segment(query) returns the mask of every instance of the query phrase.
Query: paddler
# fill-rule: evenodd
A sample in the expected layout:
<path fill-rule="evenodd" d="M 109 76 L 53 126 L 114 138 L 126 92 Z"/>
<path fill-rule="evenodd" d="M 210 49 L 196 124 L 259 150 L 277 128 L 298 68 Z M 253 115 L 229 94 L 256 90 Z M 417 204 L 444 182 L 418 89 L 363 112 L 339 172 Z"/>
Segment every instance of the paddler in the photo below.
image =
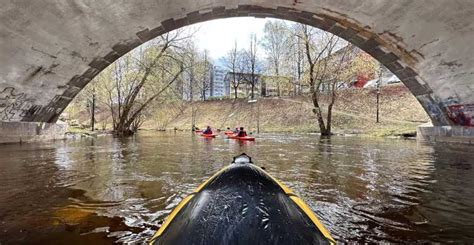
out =
<path fill-rule="evenodd" d="M 210 134 L 208 135 L 213 134 L 212 130 L 210 126 L 206 126 L 208 127 L 203 131 L 203 134 Z"/>
<path fill-rule="evenodd" d="M 238 128 L 235 128 L 233 132 L 234 134 L 238 134 L 239 132 Z"/>
<path fill-rule="evenodd" d="M 241 137 L 246 137 L 247 135 L 246 130 L 245 132 L 244 127 L 240 127 L 240 130 L 238 131 L 238 135 L 236 136 Z"/>

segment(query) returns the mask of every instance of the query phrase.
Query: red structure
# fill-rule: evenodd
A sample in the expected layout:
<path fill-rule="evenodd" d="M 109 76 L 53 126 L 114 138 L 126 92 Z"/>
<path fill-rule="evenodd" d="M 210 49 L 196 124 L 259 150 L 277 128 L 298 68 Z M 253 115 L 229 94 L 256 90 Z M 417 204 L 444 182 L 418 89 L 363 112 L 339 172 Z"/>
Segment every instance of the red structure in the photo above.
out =
<path fill-rule="evenodd" d="M 365 75 L 359 75 L 361 74 L 357 75 L 356 79 L 352 86 L 356 88 L 363 88 L 363 87 L 369 80 L 369 78 Z"/>

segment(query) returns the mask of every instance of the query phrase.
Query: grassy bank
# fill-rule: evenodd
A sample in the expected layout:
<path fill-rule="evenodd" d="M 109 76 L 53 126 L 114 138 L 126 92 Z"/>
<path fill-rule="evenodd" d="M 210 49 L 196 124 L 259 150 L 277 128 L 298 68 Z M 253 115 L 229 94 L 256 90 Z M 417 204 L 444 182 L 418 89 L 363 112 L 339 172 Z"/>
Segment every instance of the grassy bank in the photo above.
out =
<path fill-rule="evenodd" d="M 179 103 L 165 105 L 158 109 L 148 121 L 144 124 L 144 128 L 151 129 L 170 129 L 189 130 L 192 122 L 192 111 L 196 110 L 196 126 L 201 127 L 208 125 L 222 129 L 227 127 L 244 126 L 252 131 L 256 131 L 258 114 L 260 117 L 260 132 L 318 132 L 316 119 L 312 111 L 312 105 L 309 97 L 302 96 L 295 97 L 264 98 L 255 103 L 248 103 L 247 100 L 241 99 L 235 101 L 231 100 Z M 340 94 L 333 111 L 333 129 L 334 133 L 351 134 L 364 134 L 378 136 L 383 136 L 407 134 L 413 134 L 417 126 L 430 120 L 414 96 L 402 85 L 393 85 L 382 88 L 380 96 L 380 123 L 375 123 L 376 109 L 376 90 L 346 90 Z"/>

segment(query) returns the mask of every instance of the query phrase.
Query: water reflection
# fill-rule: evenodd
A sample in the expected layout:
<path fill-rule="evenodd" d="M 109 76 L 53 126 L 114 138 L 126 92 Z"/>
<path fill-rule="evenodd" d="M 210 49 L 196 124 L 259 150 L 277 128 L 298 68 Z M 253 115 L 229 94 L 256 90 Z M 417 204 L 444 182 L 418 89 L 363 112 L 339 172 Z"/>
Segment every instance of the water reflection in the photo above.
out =
<path fill-rule="evenodd" d="M 263 135 L 255 142 L 228 140 L 223 137 L 210 139 L 188 134 L 143 134 L 135 138 L 119 139 L 108 137 L 78 141 L 19 145 L 0 146 L 0 232 L 0 242 L 25 242 L 32 238 L 42 242 L 63 241 L 82 243 L 89 241 L 109 243 L 113 241 L 124 242 L 143 241 L 153 233 L 173 207 L 199 184 L 230 161 L 234 155 L 246 152 L 261 166 L 292 188 L 312 207 L 336 239 L 363 242 L 425 242 L 473 242 L 474 220 L 474 188 L 473 151 L 469 146 L 427 145 L 412 141 L 360 138 L 321 138 L 311 135 Z"/>

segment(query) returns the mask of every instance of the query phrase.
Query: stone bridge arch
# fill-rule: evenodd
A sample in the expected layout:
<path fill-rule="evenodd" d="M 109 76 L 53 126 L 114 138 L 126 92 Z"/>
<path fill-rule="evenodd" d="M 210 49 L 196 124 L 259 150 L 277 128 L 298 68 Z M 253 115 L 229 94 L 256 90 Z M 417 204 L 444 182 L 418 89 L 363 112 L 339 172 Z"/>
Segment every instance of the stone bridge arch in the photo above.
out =
<path fill-rule="evenodd" d="M 398 1 L 384 0 L 375 1 L 369 0 L 225 0 L 144 0 L 124 1 L 106 0 L 96 1 L 92 0 L 42 1 L 20 0 L 4 3 L 0 11 L 0 122 L 55 122 L 60 114 L 82 88 L 101 71 L 124 54 L 145 42 L 164 33 L 191 24 L 213 19 L 242 16 L 269 17 L 290 20 L 314 26 L 333 33 L 347 40 L 373 56 L 401 79 L 426 110 L 435 126 L 474 126 L 469 118 L 474 116 L 474 66 L 474 53 L 471 47 L 474 37 L 474 2 L 470 0 L 432 0 L 420 1 L 402 0 Z"/>

